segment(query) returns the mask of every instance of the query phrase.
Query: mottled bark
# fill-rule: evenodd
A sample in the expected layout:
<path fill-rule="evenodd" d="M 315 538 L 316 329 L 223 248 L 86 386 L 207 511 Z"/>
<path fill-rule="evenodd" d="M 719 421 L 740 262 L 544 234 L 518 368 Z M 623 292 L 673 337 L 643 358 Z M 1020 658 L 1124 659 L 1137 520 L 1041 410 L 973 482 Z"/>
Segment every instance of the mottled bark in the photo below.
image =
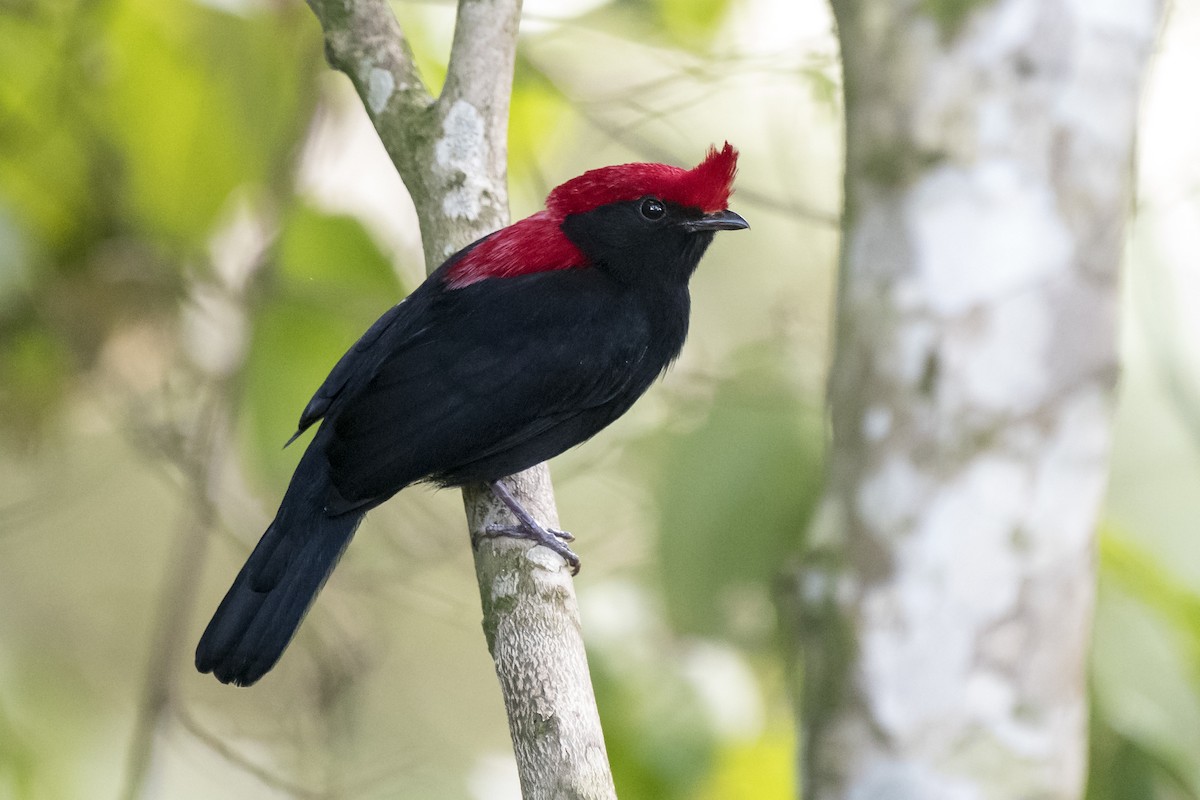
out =
<path fill-rule="evenodd" d="M 351 78 L 390 156 L 413 199 L 420 220 L 426 264 L 431 271 L 455 250 L 508 223 L 506 159 L 507 124 L 521 0 L 460 0 L 445 88 L 435 101 L 419 78 L 401 29 L 384 0 L 308 0 L 324 29 L 328 61 Z M 503 693 L 525 798 L 615 798 L 584 649 L 572 580 L 560 557 L 527 541 L 491 538 L 476 549 L 475 562 L 484 613 L 483 624 Z M 543 464 L 507 480 L 517 497 L 545 524 L 558 525 L 548 470 Z M 473 533 L 509 514 L 484 487 L 464 489 L 469 528 Z"/>
<path fill-rule="evenodd" d="M 570 574 L 561 557 L 544 547 L 513 546 L 513 540 L 488 538 L 478 547 L 490 566 L 488 570 L 477 570 L 484 613 L 484 628 L 501 683 L 521 776 L 523 797 L 550 800 L 596 800 L 616 798 L 580 631 L 579 614 Z M 548 484 L 547 469 L 529 470 L 508 483 L 519 500 L 544 526 L 559 526 Z M 474 531 L 487 524 L 512 524 L 507 512 L 497 509 L 489 491 L 482 488 L 466 493 L 468 516 Z"/>
<path fill-rule="evenodd" d="M 1085 662 L 1093 604 L 1095 523 L 1106 480 L 1117 353 L 1117 289 L 1139 88 L 1161 10 L 1157 0 L 1095 3 L 1082 0 L 833 0 L 844 60 L 847 138 L 846 192 L 835 355 L 830 384 L 833 443 L 825 493 L 795 587 L 804 678 L 804 800 L 973 800 L 1025 798 L 1076 800 L 1083 792 L 1086 748 Z"/>

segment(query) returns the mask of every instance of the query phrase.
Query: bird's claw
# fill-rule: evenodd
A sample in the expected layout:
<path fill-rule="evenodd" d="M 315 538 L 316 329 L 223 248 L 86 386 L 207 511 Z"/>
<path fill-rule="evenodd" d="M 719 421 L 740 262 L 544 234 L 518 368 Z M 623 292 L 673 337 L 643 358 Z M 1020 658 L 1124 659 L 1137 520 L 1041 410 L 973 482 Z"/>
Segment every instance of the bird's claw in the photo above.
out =
<path fill-rule="evenodd" d="M 561 556 L 570 566 L 572 575 L 578 575 L 581 564 L 579 557 L 565 544 L 574 540 L 574 536 L 568 532 L 555 529 L 517 525 L 510 526 L 500 525 L 488 525 L 481 532 L 478 538 L 490 538 L 505 537 L 531 540 L 542 546 L 546 547 Z"/>

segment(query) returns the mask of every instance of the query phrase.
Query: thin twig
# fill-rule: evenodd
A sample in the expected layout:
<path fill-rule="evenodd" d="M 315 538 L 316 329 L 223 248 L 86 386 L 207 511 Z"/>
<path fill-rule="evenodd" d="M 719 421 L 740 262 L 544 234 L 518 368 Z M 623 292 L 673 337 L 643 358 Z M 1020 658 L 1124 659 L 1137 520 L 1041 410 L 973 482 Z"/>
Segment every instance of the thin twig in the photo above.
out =
<path fill-rule="evenodd" d="M 326 792 L 317 792 L 290 781 L 265 767 L 247 758 L 221 738 L 204 728 L 183 708 L 177 708 L 174 715 L 186 731 L 214 752 L 246 773 L 251 775 L 265 785 L 303 799 L 319 800 L 328 796 Z"/>
<path fill-rule="evenodd" d="M 189 477 L 190 492 L 188 518 L 179 530 L 158 603 L 159 611 L 137 717 L 129 745 L 126 781 L 121 796 L 127 800 L 136 800 L 141 797 L 153 762 L 155 738 L 163 720 L 171 710 L 177 664 L 184 649 L 187 622 L 199 588 L 199 569 L 207 550 L 216 513 L 211 500 L 212 477 L 223 454 L 228 436 L 227 414 L 228 396 L 226 392 L 215 391 L 203 411 L 188 453 L 179 455 L 176 462 Z"/>

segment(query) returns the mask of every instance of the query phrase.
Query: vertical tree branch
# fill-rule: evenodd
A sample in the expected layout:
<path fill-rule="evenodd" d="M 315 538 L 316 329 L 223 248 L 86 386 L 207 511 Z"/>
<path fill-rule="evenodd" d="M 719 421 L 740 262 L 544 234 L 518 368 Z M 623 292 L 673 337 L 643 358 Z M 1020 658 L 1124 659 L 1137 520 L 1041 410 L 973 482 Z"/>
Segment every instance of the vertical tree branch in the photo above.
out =
<path fill-rule="evenodd" d="M 461 0 L 445 87 L 435 102 L 419 79 L 401 29 L 384 0 L 308 0 L 324 29 L 328 61 L 350 77 L 413 200 L 419 215 L 427 267 L 431 271 L 456 250 L 508 223 L 506 159 L 507 127 L 521 0 Z M 558 556 L 519 540 L 493 539 L 481 546 L 474 554 L 488 644 L 495 661 L 509 721 L 525 798 L 613 798 L 615 794 L 589 676 L 572 581 Z M 544 464 L 507 480 L 519 499 L 544 522 L 558 522 L 548 470 Z M 481 486 L 463 490 L 470 530 L 509 513 Z"/>
<path fill-rule="evenodd" d="M 484 628 L 501 684 L 520 773 L 523 796 L 528 800 L 557 800 L 563 797 L 596 800 L 616 797 L 582 641 L 578 609 L 569 570 L 562 568 L 562 558 L 545 548 L 513 547 L 505 540 L 488 539 L 477 554 L 477 570 L 484 615 Z M 554 528 L 559 524 L 549 487 L 549 472 L 544 466 L 521 474 L 515 493 L 535 517 Z M 496 508 L 488 490 L 466 492 L 467 512 L 473 531 L 489 523 L 512 524 L 513 520 L 496 517 L 509 512 Z"/>
<path fill-rule="evenodd" d="M 1066 0 L 834 0 L 845 70 L 847 161 L 836 353 L 830 383 L 834 438 L 827 487 L 796 590 L 805 687 L 805 800 L 857 797 L 907 797 L 937 800 L 1031 797 L 1074 800 L 1082 794 L 1086 748 L 1085 660 L 1093 603 L 1095 521 L 1105 484 L 1117 353 L 1115 309 L 1138 91 L 1160 11 L 1157 0 L 1102 5 Z"/>

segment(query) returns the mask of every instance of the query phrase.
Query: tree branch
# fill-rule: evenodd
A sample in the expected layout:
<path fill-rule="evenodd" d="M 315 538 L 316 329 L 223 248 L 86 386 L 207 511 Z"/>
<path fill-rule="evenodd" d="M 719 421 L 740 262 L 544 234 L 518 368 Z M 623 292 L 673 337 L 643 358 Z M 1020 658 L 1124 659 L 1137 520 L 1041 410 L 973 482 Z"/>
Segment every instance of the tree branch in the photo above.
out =
<path fill-rule="evenodd" d="M 325 33 L 325 54 L 330 65 L 346 74 L 354 84 L 368 113 L 397 169 L 403 173 L 408 162 L 405 133 L 434 102 L 419 75 L 412 53 L 395 17 L 384 0 L 308 0 Z"/>
<path fill-rule="evenodd" d="M 1161 6 L 1157 2 L 1119 5 L 1119 13 L 1061 0 L 916 3 L 911 0 L 833 0 L 844 62 L 847 157 L 836 353 L 830 379 L 833 438 L 825 493 L 794 595 L 804 683 L 805 800 L 866 796 L 944 799 L 1024 797 L 1077 800 L 1083 792 L 1087 744 L 1086 661 L 1094 588 L 1094 529 L 1105 486 L 1117 355 L 1115 308 L 1138 92 Z"/>
<path fill-rule="evenodd" d="M 561 798 L 599 800 L 616 797 L 586 658 L 572 579 L 560 556 L 544 548 L 529 548 L 517 540 L 488 538 L 481 543 L 475 559 L 484 615 L 484 629 L 499 677 L 520 772 L 523 797 L 527 800 L 557 800 Z M 544 464 L 506 480 L 519 500 L 544 525 L 559 526 L 549 482 L 549 472 Z M 464 492 L 471 529 L 476 532 L 488 524 L 514 524 L 506 509 L 498 508 L 487 488 L 477 487 Z"/>
<path fill-rule="evenodd" d="M 435 102 L 418 78 L 404 34 L 384 0 L 308 0 L 324 29 L 329 63 L 349 75 L 414 202 L 420 221 L 427 270 L 435 269 L 451 253 L 507 223 L 507 127 L 521 0 L 460 0 L 445 89 Z M 504 698 L 525 798 L 616 798 L 586 661 L 572 581 L 561 558 L 522 540 L 489 540 L 474 553 L 484 615 L 483 625 Z M 548 469 L 544 464 L 506 480 L 517 497 L 544 523 L 558 524 Z M 464 489 L 469 528 L 473 532 L 508 513 L 483 486 Z"/>

